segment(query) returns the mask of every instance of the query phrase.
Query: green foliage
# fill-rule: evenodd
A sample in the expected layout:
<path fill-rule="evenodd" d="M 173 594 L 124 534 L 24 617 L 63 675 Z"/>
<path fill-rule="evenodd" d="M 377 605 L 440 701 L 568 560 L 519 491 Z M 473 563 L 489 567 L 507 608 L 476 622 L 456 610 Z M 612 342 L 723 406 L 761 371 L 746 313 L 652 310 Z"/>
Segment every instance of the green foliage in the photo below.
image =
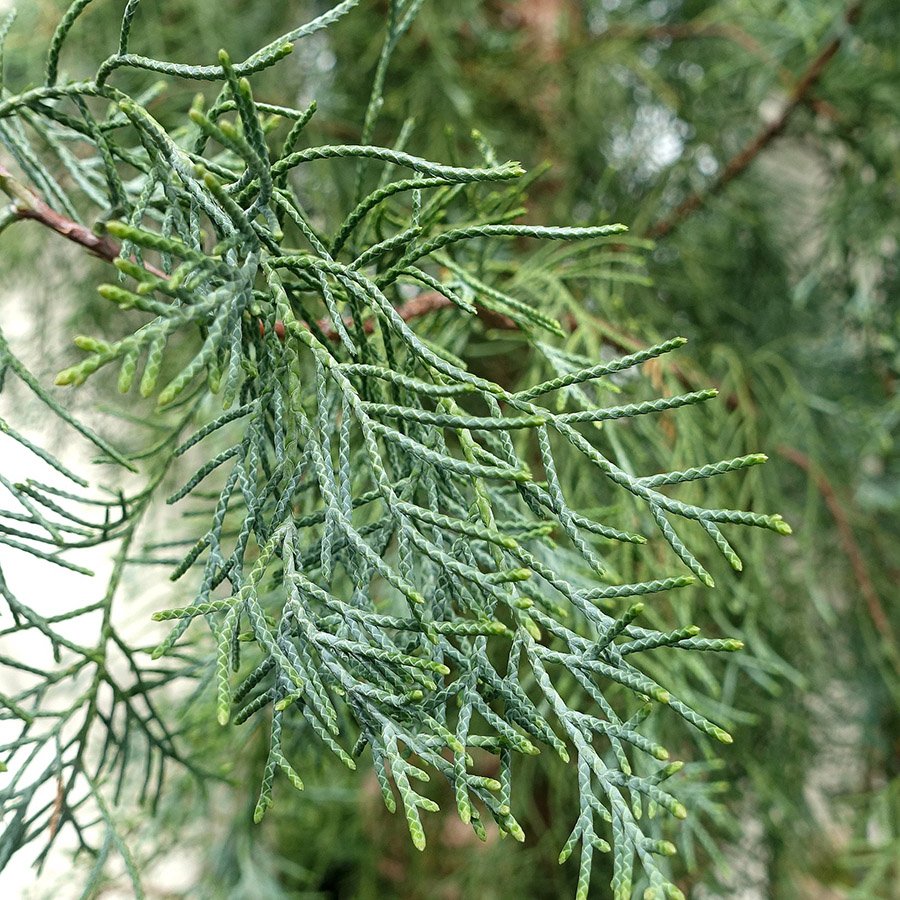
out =
<path fill-rule="evenodd" d="M 528 166 L 547 159 L 553 168 L 532 190 L 531 213 L 546 220 L 610 216 L 630 224 L 634 235 L 648 235 L 690 196 L 699 204 L 646 255 L 641 273 L 654 279 L 657 289 L 597 284 L 587 298 L 558 291 L 558 278 L 542 300 L 579 316 L 565 346 L 593 356 L 604 343 L 631 349 L 633 334 L 650 341 L 675 329 L 691 339 L 676 365 L 654 376 L 674 392 L 716 385 L 728 406 L 685 428 L 618 432 L 619 451 L 641 472 L 661 458 L 689 465 L 703 452 L 725 457 L 764 447 L 774 462 L 748 473 L 739 486 L 741 501 L 782 508 L 798 535 L 777 550 L 749 536 L 742 549 L 746 570 L 722 595 L 682 594 L 681 625 L 702 613 L 745 641 L 751 653 L 730 656 L 719 676 L 724 713 L 740 724 L 725 774 L 752 802 L 720 797 L 742 835 L 726 855 L 758 864 L 762 895 L 817 897 L 852 883 L 820 861 L 836 859 L 849 836 L 867 834 L 872 857 L 890 860 L 893 846 L 880 825 L 888 786 L 896 780 L 898 674 L 896 594 L 900 508 L 896 431 L 898 358 L 897 213 L 899 78 L 896 51 L 900 21 L 891 2 L 842 3 L 620 2 L 468 3 L 423 8 L 410 41 L 399 45 L 392 70 L 395 101 L 386 103 L 381 122 L 387 133 L 409 115 L 418 116 L 421 152 L 446 145 L 443 121 L 481 128 L 503 154 L 515 150 Z M 334 84 L 351 120 L 361 115 L 376 47 L 352 17 L 335 38 L 335 53 L 368 61 L 352 89 Z M 502 352 L 522 353 L 522 379 L 531 377 L 524 348 L 505 332 L 502 341 L 471 340 L 465 351 L 496 372 Z M 692 880 L 726 896 L 739 889 L 716 856 L 691 856 Z M 829 47 L 813 84 L 771 143 L 755 146 Z M 578 466 L 561 465 L 566 491 L 585 490 L 592 478 Z M 888 865 L 874 891 L 890 897 L 895 880 Z M 845 687 L 858 703 L 815 701 Z M 732 161 L 746 165 L 725 188 L 717 183 Z M 846 754 L 837 756 L 838 734 L 848 734 Z"/>
<path fill-rule="evenodd" d="M 349 0 L 235 64 L 223 50 L 216 65 L 179 65 L 128 52 L 137 3 L 127 4 L 118 48 L 90 79 L 72 82 L 59 78 L 61 50 L 88 3 L 74 2 L 51 38 L 45 84 L 0 100 L 1 139 L 35 190 L 76 228 L 90 215 L 122 278 L 98 289 L 103 299 L 149 318 L 121 339 L 76 337 L 86 357 L 58 374 L 57 385 L 80 385 L 105 366 L 118 365 L 118 388 L 155 396 L 161 438 L 137 454 L 119 452 L 72 417 L 3 344 L 3 367 L 114 462 L 144 478 L 136 493 L 111 490 L 109 501 L 36 483 L 4 484 L 26 513 L 3 513 L 23 528 L 3 526 L 2 543 L 64 566 L 68 551 L 99 542 L 117 542 L 115 569 L 102 602 L 47 618 L 5 590 L 16 631 L 38 630 L 52 644 L 59 666 L 45 675 L 14 655 L 2 665 L 34 677 L 30 686 L 2 700 L 19 733 L 5 748 L 12 777 L 4 791 L 3 859 L 36 839 L 47 849 L 69 827 L 97 858 L 85 892 L 98 883 L 110 853 L 120 854 L 138 895 L 141 876 L 104 795 L 110 782 L 121 796 L 136 741 L 146 748 L 144 794 L 160 797 L 166 760 L 204 774 L 183 751 L 153 696 L 178 676 L 215 682 L 217 721 L 230 729 L 265 713 L 270 738 L 254 820 L 271 805 L 277 780 L 304 788 L 289 756 L 297 740 L 316 740 L 352 770 L 367 750 L 388 810 L 401 805 L 414 846 L 426 847 L 421 812 L 439 808 L 421 785 L 437 774 L 448 783 L 460 819 L 484 838 L 487 819 L 519 841 L 517 758 L 553 749 L 579 785 L 573 828 L 559 861 L 581 847 L 577 897 L 588 896 L 594 851 L 611 852 L 614 895 L 630 897 L 637 861 L 650 896 L 681 896 L 658 858 L 676 851 L 644 824 L 659 810 L 683 819 L 688 811 L 664 785 L 679 768 L 641 726 L 659 705 L 710 738 L 730 744 L 731 735 L 644 670 L 643 656 L 665 646 L 694 654 L 741 649 L 741 641 L 698 637 L 699 628 L 643 628 L 644 603 L 617 604 L 698 582 L 714 587 L 694 539 L 680 536 L 672 522 L 694 523 L 738 571 L 742 563 L 719 526 L 740 524 L 790 533 L 782 518 L 678 500 L 667 488 L 757 465 L 760 453 L 641 477 L 603 451 L 603 422 L 659 413 L 712 399 L 714 390 L 613 405 L 601 403 L 623 374 L 682 345 L 677 338 L 605 363 L 562 350 L 539 336 L 566 332 L 531 296 L 520 300 L 496 268 L 521 257 L 509 239 L 585 242 L 578 253 L 529 258 L 533 278 L 566 277 L 582 289 L 598 278 L 597 261 L 624 226 L 550 227 L 521 224 L 521 166 L 498 162 L 482 138 L 480 166 L 442 165 L 394 148 L 371 145 L 389 55 L 420 5 L 393 3 L 361 143 L 295 148 L 313 111 L 256 102 L 248 77 L 276 64 L 303 38 L 327 26 L 357 5 Z M 207 509 L 203 533 L 165 545 L 189 547 L 171 578 L 198 573 L 192 602 L 154 615 L 178 624 L 149 657 L 115 630 L 110 614 L 137 528 L 174 461 L 189 451 L 204 460 L 168 502 L 195 496 Z M 517 391 L 472 372 L 444 343 L 419 336 L 402 314 L 410 285 L 423 285 L 461 321 L 482 310 L 511 322 L 545 361 L 552 377 Z M 113 85 L 123 68 L 218 84 L 218 94 L 197 96 L 186 122 L 164 127 L 146 106 L 159 89 L 130 96 Z M 596 472 L 604 505 L 619 508 L 622 525 L 579 512 L 559 481 L 560 454 Z M 331 224 L 315 204 L 316 160 L 355 169 L 356 207 Z M 652 566 L 655 575 L 626 583 L 617 567 L 617 544 L 642 545 L 653 528 L 672 554 Z M 84 648 L 62 636 L 61 625 L 95 610 L 104 616 L 98 645 Z M 13 217 L 39 217 L 33 194 L 5 175 Z M 16 432 L 5 430 L 84 491 L 89 483 Z M 89 686 L 61 713 L 47 699 L 82 676 Z M 194 618 L 205 619 L 215 651 L 181 641 Z M 113 649 L 128 660 L 127 686 L 108 663 Z M 497 777 L 479 773 L 474 752 L 494 758 Z M 59 799 L 41 804 L 42 786 L 56 781 Z M 83 505 L 104 509 L 102 526 L 84 517 Z M 275 140 L 282 121 L 294 123 L 285 139 Z M 666 573 L 679 560 L 691 575 Z M 105 733 L 99 758 L 88 748 Z"/>
<path fill-rule="evenodd" d="M 805 804 L 818 773 L 833 769 L 839 728 L 866 722 L 866 783 L 888 779 L 895 652 L 883 624 L 867 616 L 891 585 L 890 557 L 878 535 L 896 522 L 894 404 L 879 399 L 897 365 L 890 317 L 892 184 L 892 17 L 876 2 L 851 29 L 838 5 L 561 4 L 560 26 L 539 32 L 513 4 L 373 4 L 306 38 L 276 67 L 301 13 L 272 5 L 173 1 L 155 30 L 157 4 L 119 5 L 73 3 L 68 37 L 45 4 L 28 4 L 8 36 L 0 140 L 20 171 L 2 184 L 15 201 L 2 218 L 5 261 L 36 194 L 73 222 L 91 224 L 120 278 L 77 306 L 78 356 L 60 375 L 84 400 L 44 387 L 11 336 L 4 350 L 13 439 L 53 468 L 62 466 L 27 428 L 28 395 L 92 443 L 106 469 L 90 479 L 67 460 L 58 482 L 3 483 L 16 505 L 2 514 L 4 547 L 78 567 L 80 548 L 110 542 L 118 560 L 103 600 L 45 609 L 38 594 L 9 601 L 16 618 L 3 637 L 41 634 L 59 654 L 58 667 L 38 671 L 25 644 L 4 657 L 10 744 L 2 856 L 40 839 L 42 861 L 61 833 L 95 855 L 86 893 L 101 885 L 117 854 L 137 874 L 147 858 L 126 818 L 129 798 L 152 800 L 153 822 L 166 823 L 187 774 L 209 785 L 222 773 L 263 790 L 232 816 L 209 878 L 215 892 L 326 890 L 344 865 L 357 892 L 396 893 L 384 867 L 393 857 L 425 894 L 448 872 L 462 895 L 487 895 L 499 878 L 514 895 L 560 896 L 612 883 L 620 896 L 701 883 L 726 894 L 744 884 L 748 823 L 763 823 L 767 891 L 797 896 L 816 885 L 855 884 L 865 897 L 891 884 L 895 782 L 841 808 L 856 837 L 843 856 L 830 851 Z M 844 46 L 784 141 L 828 166 L 827 234 L 809 237 L 808 187 L 759 162 L 655 248 L 646 235 L 755 135 L 758 111 L 836 35 Z M 118 624 L 161 566 L 181 579 L 160 618 L 178 623 L 161 656 Z M 737 520 L 783 530 L 781 520 L 728 510 L 785 508 L 801 535 L 777 546 L 756 529 L 739 532 L 739 557 L 718 526 Z M 357 813 L 351 789 L 369 783 L 427 853 L 416 862 L 382 815 Z M 629 221 L 634 234 L 521 225 L 529 188 L 528 221 Z M 113 439 L 90 408 L 116 390 L 130 394 Z M 487 836 L 483 854 L 447 849 L 450 824 Z M 873 583 L 851 610 L 836 601 L 862 567 Z M 30 33 L 57 48 L 47 67 L 21 48 Z M 182 513 L 161 529 L 151 518 L 167 493 Z M 831 699 L 841 673 L 851 673 L 856 704 Z M 810 715 L 809 686 L 841 715 Z M 738 728 L 722 770 L 712 741 Z M 74 636 L 84 620 L 101 621 L 96 644 Z M 848 527 L 863 543 L 851 567 L 844 562 Z M 662 161 L 648 128 L 680 148 Z M 524 848 L 492 843 L 497 831 L 526 837 Z M 212 684 L 227 728 L 212 731 Z M 268 809 L 262 836 L 243 825 Z M 8 90 L 41 81 L 56 69 L 56 86 Z M 693 622 L 733 639 L 698 638 Z M 534 173 L 497 161 L 521 154 Z M 561 846 L 582 863 L 555 866 Z M 353 833 L 338 853 L 327 834 Z M 757 447 L 781 456 L 764 468 Z M 689 763 L 661 765 L 665 749 Z M 534 181 L 546 156 L 555 172 Z"/>

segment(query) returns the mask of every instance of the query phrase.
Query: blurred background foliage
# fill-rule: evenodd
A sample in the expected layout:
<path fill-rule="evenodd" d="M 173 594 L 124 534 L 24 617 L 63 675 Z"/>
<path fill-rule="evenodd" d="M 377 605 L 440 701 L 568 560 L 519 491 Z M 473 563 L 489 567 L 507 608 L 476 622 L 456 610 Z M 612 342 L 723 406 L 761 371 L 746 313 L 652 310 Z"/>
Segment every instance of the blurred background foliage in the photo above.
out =
<path fill-rule="evenodd" d="M 542 266 L 495 260 L 496 274 L 567 324 L 566 350 L 597 359 L 680 333 L 692 341 L 676 360 L 648 370 L 656 386 L 672 393 L 714 385 L 722 391 L 717 406 L 605 433 L 620 463 L 640 472 L 764 450 L 772 462 L 703 490 L 708 502 L 782 511 L 796 532 L 788 542 L 742 535 L 743 574 L 715 570 L 717 591 L 685 590 L 649 615 L 744 639 L 749 651 L 704 666 L 660 652 L 666 682 L 736 731 L 736 742 L 716 759 L 661 717 L 659 740 L 690 761 L 679 789 L 696 813 L 674 832 L 681 851 L 674 874 L 693 897 L 889 897 L 900 880 L 897 586 L 900 581 L 900 460 L 897 449 L 900 348 L 900 12 L 893 0 L 871 0 L 849 7 L 835 0 L 632 0 L 428 0 L 393 56 L 374 140 L 389 146 L 412 117 L 408 150 L 434 159 L 478 159 L 477 128 L 499 157 L 550 168 L 531 185 L 527 220 L 552 224 L 628 223 L 632 237 L 585 258 L 557 247 L 553 281 Z M 570 895 L 577 872 L 555 863 L 575 806 L 556 759 L 530 760 L 531 809 L 515 811 L 529 836 L 525 848 L 491 838 L 482 846 L 449 813 L 433 818 L 425 855 L 411 848 L 404 828 L 381 808 L 372 779 L 360 779 L 318 758 L 306 762 L 304 795 L 284 793 L 261 828 L 251 825 L 256 773 L 262 759 L 264 726 L 246 739 L 258 756 L 242 761 L 233 787 L 205 794 L 187 783 L 171 793 L 171 805 L 146 839 L 165 869 L 190 834 L 194 897 L 558 897 Z M 307 42 L 253 86 L 260 99 L 297 104 L 318 100 L 308 141 L 358 141 L 383 38 L 387 3 L 365 0 L 356 12 Z M 243 0 L 143 0 L 135 30 L 136 51 L 177 61 L 206 62 L 223 46 L 237 59 L 329 3 L 248 3 Z M 547 359 L 495 320 L 465 323 L 450 309 L 419 321 L 416 327 L 495 379 L 511 384 L 548 377 Z M 40 80 L 42 54 L 64 5 L 60 0 L 30 0 L 6 46 L 6 80 L 17 87 Z M 121 4 L 103 0 L 87 11 L 63 61 L 70 77 L 91 73 L 115 45 Z M 26 285 L 37 312 L 59 301 L 29 277 L 36 234 L 1 261 L 4 285 Z M 110 315 L 81 268 L 66 315 L 77 331 Z M 205 709 L 188 725 L 199 751 L 214 759 L 229 756 L 228 735 L 208 723 Z M 578 466 L 560 467 L 566 493 L 584 508 L 593 502 L 592 474 Z M 355 186 L 351 169 L 345 183 L 322 181 L 317 208 L 348 209 Z M 183 115 L 197 85 L 178 84 L 152 111 L 162 120 Z M 624 576 L 644 564 L 623 554 L 616 562 Z M 609 879 L 598 863 L 598 897 Z"/>

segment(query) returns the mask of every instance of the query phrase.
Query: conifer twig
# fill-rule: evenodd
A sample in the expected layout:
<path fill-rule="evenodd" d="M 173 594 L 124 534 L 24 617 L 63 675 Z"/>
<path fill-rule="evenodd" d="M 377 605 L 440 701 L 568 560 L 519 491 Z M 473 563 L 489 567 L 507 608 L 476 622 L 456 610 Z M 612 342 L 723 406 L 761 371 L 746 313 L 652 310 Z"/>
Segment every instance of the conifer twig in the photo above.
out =
<path fill-rule="evenodd" d="M 109 262 L 114 262 L 120 255 L 119 245 L 106 235 L 100 236 L 84 226 L 55 211 L 41 198 L 23 185 L 0 162 L 0 187 L 13 201 L 12 208 L 17 218 L 36 221 L 70 241 L 81 246 L 96 256 Z M 436 292 L 425 292 L 397 307 L 397 312 L 402 319 L 407 322 L 452 305 L 447 298 Z M 506 329 L 513 329 L 518 327 L 511 318 L 480 307 L 478 315 L 494 327 Z M 317 324 L 324 335 L 332 340 L 338 340 L 338 333 L 330 318 L 325 317 Z M 163 272 L 145 261 L 144 268 L 150 273 L 161 278 L 169 277 Z M 372 334 L 375 323 L 370 319 L 364 326 L 366 333 Z"/>
<path fill-rule="evenodd" d="M 664 783 L 680 769 L 663 745 L 639 729 L 656 702 L 713 740 L 730 745 L 732 736 L 631 661 L 663 646 L 693 653 L 740 651 L 738 639 L 698 637 L 698 626 L 663 632 L 637 623 L 643 602 L 623 608 L 615 601 L 715 582 L 677 523 L 698 522 L 733 570 L 744 566 L 722 529 L 738 525 L 791 533 L 782 516 L 680 501 L 668 488 L 761 464 L 759 453 L 637 475 L 579 429 L 584 425 L 650 416 L 713 399 L 712 389 L 609 405 L 610 378 L 682 347 L 682 336 L 603 362 L 550 345 L 538 333 L 567 334 L 534 291 L 555 272 L 565 281 L 573 253 L 591 274 L 624 224 L 548 227 L 520 223 L 525 171 L 477 139 L 483 166 L 446 165 L 405 152 L 406 128 L 391 148 L 371 143 L 389 56 L 422 2 L 390 0 L 384 46 L 360 143 L 294 148 L 311 110 L 275 108 L 294 124 L 279 153 L 267 140 L 272 106 L 256 102 L 248 76 L 279 61 L 297 39 L 343 16 L 358 0 L 347 0 L 236 65 L 223 49 L 217 66 L 176 64 L 125 52 L 137 0 L 124 8 L 119 46 L 91 82 L 56 85 L 60 50 L 88 0 L 75 0 L 59 24 L 48 52 L 47 85 L 4 100 L 0 115 L 15 117 L 0 139 L 29 186 L 0 168 L 0 189 L 12 197 L 3 224 L 29 218 L 113 264 L 124 278 L 97 287 L 104 300 L 150 317 L 116 340 L 79 334 L 73 342 L 85 355 L 54 378 L 57 387 L 81 385 L 102 368 L 118 366 L 117 391 L 155 398 L 163 439 L 125 457 L 76 420 L 0 341 L 0 364 L 54 412 L 128 470 L 141 460 L 153 475 L 133 498 L 111 489 L 103 499 L 34 482 L 0 484 L 26 512 L 3 511 L 0 544 L 88 575 L 61 553 L 113 540 L 120 542 L 104 600 L 46 618 L 0 583 L 14 622 L 0 637 L 32 629 L 50 639 L 56 666 L 47 676 L 19 656 L 0 658 L 0 667 L 33 676 L 35 682 L 0 700 L 0 719 L 18 723 L 0 763 L 16 770 L 0 795 L 0 813 L 16 810 L 0 834 L 0 866 L 31 841 L 45 837 L 42 860 L 64 828 L 97 856 L 85 894 L 90 894 L 115 850 L 140 898 L 140 874 L 113 812 L 132 777 L 129 753 L 136 728 L 148 753 L 141 796 L 161 796 L 167 759 L 203 777 L 149 694 L 176 678 L 207 676 L 215 682 L 214 718 L 233 730 L 261 712 L 269 723 L 268 750 L 253 818 L 258 823 L 272 804 L 276 778 L 302 790 L 299 751 L 310 734 L 351 771 L 367 749 L 387 809 L 402 809 L 413 846 L 427 845 L 420 813 L 440 808 L 412 784 L 438 774 L 452 789 L 459 818 L 483 839 L 488 818 L 518 842 L 527 837 L 513 814 L 519 758 L 550 749 L 571 766 L 579 801 L 561 863 L 580 847 L 577 900 L 589 897 L 593 852 L 612 852 L 615 896 L 629 898 L 636 865 L 655 897 L 683 897 L 657 856 L 676 852 L 643 814 L 657 807 L 682 820 L 688 809 Z M 128 565 L 164 565 L 173 581 L 196 571 L 186 605 L 155 612 L 154 621 L 174 623 L 147 665 L 112 625 L 111 606 Z M 547 377 L 517 389 L 481 377 L 455 355 L 472 315 L 520 333 L 548 362 Z M 101 86 L 112 71 L 126 67 L 219 84 L 219 101 L 193 104 L 187 125 L 168 129 L 140 100 Z M 203 440 L 198 467 L 166 501 L 202 503 L 200 529 L 154 547 L 182 547 L 175 559 L 135 551 L 134 537 L 174 461 Z M 321 179 L 315 160 L 357 166 L 357 200 L 328 238 L 322 192 L 302 188 Z M 596 520 L 621 507 L 691 573 L 654 572 L 655 561 L 619 569 L 617 544 L 647 544 L 648 536 Z M 520 239 L 588 243 L 585 250 L 538 251 L 516 267 L 527 300 L 494 286 L 489 261 L 517 259 L 494 242 Z M 80 140 L 88 153 L 59 156 L 76 189 L 71 198 L 27 138 L 34 121 L 38 135 Z M 581 512 L 562 476 L 584 461 L 611 496 L 603 511 Z M 78 646 L 53 626 L 102 608 L 97 649 Z M 47 692 L 93 667 L 93 688 L 65 711 L 53 713 Z M 406 323 L 450 304 L 461 310 L 433 341 Z M 88 482 L 2 421 L 0 429 L 83 489 Z M 108 92 L 117 101 L 100 124 L 81 98 Z M 43 102 L 66 94 L 77 105 L 85 124 Z M 107 211 L 96 235 L 80 222 L 78 208 Z M 194 621 L 207 623 L 209 643 L 181 640 Z M 127 658 L 127 682 L 106 665 L 110 650 Z M 497 759 L 497 778 L 487 775 L 470 748 Z M 90 834 L 103 822 L 104 842 L 93 849 Z M 425 289 L 403 302 L 409 281 Z M 391 181 L 395 167 L 416 175 Z M 99 763 L 87 750 L 103 741 Z M 146 252 L 165 272 L 142 264 Z"/>

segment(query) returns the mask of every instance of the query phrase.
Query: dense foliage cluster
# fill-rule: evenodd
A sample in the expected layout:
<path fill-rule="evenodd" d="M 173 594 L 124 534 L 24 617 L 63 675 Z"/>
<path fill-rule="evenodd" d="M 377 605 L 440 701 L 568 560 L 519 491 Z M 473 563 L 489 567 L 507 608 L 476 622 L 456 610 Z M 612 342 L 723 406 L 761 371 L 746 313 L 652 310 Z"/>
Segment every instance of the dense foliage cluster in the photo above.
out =
<path fill-rule="evenodd" d="M 0 481 L 13 505 L 0 513 L 0 545 L 79 572 L 78 550 L 109 543 L 116 561 L 102 599 L 47 607 L 0 582 L 11 620 L 1 635 L 40 634 L 56 660 L 48 670 L 34 665 L 30 644 L 3 650 L 0 663 L 14 687 L 0 690 L 5 724 L 0 866 L 32 842 L 45 854 L 68 831 L 93 858 L 84 895 L 99 887 L 117 856 L 139 895 L 142 866 L 116 809 L 134 796 L 157 809 L 176 770 L 208 783 L 222 776 L 204 762 L 199 718 L 217 718 L 233 757 L 253 723 L 263 722 L 265 745 L 252 817 L 256 822 L 329 754 L 349 769 L 371 769 L 387 810 L 400 809 L 415 847 L 424 849 L 428 813 L 448 804 L 482 841 L 493 831 L 526 841 L 530 757 L 556 755 L 566 834 L 559 859 L 578 856 L 576 895 L 586 898 L 599 868 L 616 897 L 681 897 L 669 856 L 721 853 L 719 785 L 703 777 L 739 720 L 733 677 L 708 661 L 760 635 L 713 583 L 744 566 L 724 531 L 734 524 L 790 533 L 782 517 L 757 511 L 768 494 L 755 476 L 764 455 L 749 450 L 733 382 L 726 380 L 724 405 L 701 372 L 666 356 L 686 342 L 670 335 L 644 345 L 603 318 L 625 287 L 647 287 L 646 242 L 618 224 L 553 227 L 527 223 L 526 191 L 541 185 L 479 133 L 448 143 L 449 164 L 409 148 L 436 145 L 412 120 L 393 117 L 389 73 L 419 12 L 436 47 L 445 18 L 418 0 L 390 0 L 378 21 L 386 30 L 353 134 L 315 143 L 316 102 L 290 103 L 264 80 L 337 26 L 372 28 L 357 0 L 346 0 L 236 61 L 223 50 L 215 61 L 193 66 L 137 53 L 141 0 L 126 2 L 115 51 L 82 80 L 66 78 L 64 64 L 91 0 L 75 0 L 53 32 L 42 85 L 0 96 L 1 180 L 11 202 L 1 224 L 36 221 L 114 265 L 119 276 L 98 290 L 117 315 L 97 314 L 101 335 L 74 339 L 83 356 L 57 375 L 54 389 L 0 336 L 5 388 L 39 403 L 99 452 L 100 475 L 76 472 L 14 421 L 2 430 L 64 480 Z M 117 620 L 135 588 L 133 570 L 170 573 L 179 598 L 153 618 L 175 625 L 156 647 L 133 641 Z M 87 383 L 101 396 L 116 384 L 144 410 L 126 430 L 153 434 L 140 444 L 93 429 L 59 388 Z M 765 686 L 791 672 L 761 638 L 741 665 Z M 180 515 L 168 540 L 138 538 L 164 496 Z M 758 566 L 780 550 L 742 530 L 735 535 Z M 713 419 L 677 408 L 699 404 L 720 408 Z M 94 641 L 71 625 L 100 620 Z M 748 468 L 742 495 L 727 474 Z M 700 635 L 695 616 L 725 637 Z M 449 93 L 454 78 L 429 80 Z M 740 603 L 750 590 L 731 581 Z"/>

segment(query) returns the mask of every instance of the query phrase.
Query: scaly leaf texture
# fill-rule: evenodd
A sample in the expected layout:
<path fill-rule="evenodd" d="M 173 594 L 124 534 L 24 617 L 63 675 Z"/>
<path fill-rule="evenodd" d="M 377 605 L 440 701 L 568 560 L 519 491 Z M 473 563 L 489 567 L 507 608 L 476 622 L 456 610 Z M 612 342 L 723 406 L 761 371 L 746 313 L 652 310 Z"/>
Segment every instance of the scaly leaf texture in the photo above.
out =
<path fill-rule="evenodd" d="M 483 837 L 483 815 L 518 841 L 516 758 L 550 749 L 570 764 L 580 803 L 561 860 L 581 846 L 577 896 L 588 897 L 593 853 L 612 852 L 615 896 L 630 897 L 635 860 L 657 896 L 679 896 L 656 860 L 672 847 L 649 833 L 638 814 L 642 800 L 683 819 L 687 809 L 659 783 L 671 773 L 667 750 L 639 730 L 651 706 L 724 743 L 730 735 L 647 673 L 641 659 L 658 648 L 736 651 L 739 641 L 698 639 L 696 627 L 667 632 L 640 626 L 644 600 L 697 581 L 714 586 L 701 558 L 714 548 L 737 565 L 721 526 L 739 525 L 788 532 L 780 516 L 686 503 L 662 489 L 762 462 L 758 455 L 661 474 L 634 475 L 603 452 L 596 429 L 713 400 L 714 390 L 612 405 L 587 400 L 619 392 L 617 378 L 683 345 L 680 337 L 611 361 L 580 361 L 544 341 L 563 327 L 530 296 L 516 297 L 484 261 L 518 258 L 537 242 L 576 243 L 596 254 L 624 236 L 625 226 L 548 227 L 520 224 L 523 169 L 515 162 L 498 163 L 480 137 L 483 165 L 446 165 L 372 142 L 388 58 L 421 3 L 391 1 L 388 34 L 360 143 L 296 148 L 313 111 L 257 102 L 249 78 L 288 54 L 294 43 L 352 10 L 349 0 L 236 64 L 223 51 L 214 65 L 181 65 L 129 53 L 139 3 L 126 5 L 118 50 L 86 82 L 60 79 L 60 56 L 88 2 L 71 5 L 51 41 L 46 85 L 0 98 L 0 141 L 36 191 L 62 212 L 88 207 L 96 228 L 119 245 L 119 282 L 98 288 L 105 301 L 147 317 L 139 329 L 117 339 L 81 336 L 74 341 L 85 357 L 58 374 L 57 386 L 78 385 L 115 363 L 120 391 L 155 397 L 166 437 L 149 450 L 129 457 L 77 422 L 1 344 L 2 364 L 112 461 L 150 475 L 137 495 L 108 502 L 103 526 L 92 524 L 39 486 L 3 484 L 24 509 L 0 533 L 0 542 L 64 566 L 62 551 L 93 541 L 120 540 L 116 571 L 102 608 L 108 613 L 136 526 L 175 458 L 200 461 L 169 502 L 194 502 L 192 522 L 206 521 L 171 576 L 193 578 L 193 601 L 154 616 L 176 624 L 153 656 L 173 655 L 193 620 L 202 620 L 213 638 L 208 661 L 221 725 L 236 729 L 264 714 L 271 734 L 255 819 L 278 799 L 278 780 L 304 787 L 290 759 L 295 734 L 306 733 L 351 769 L 368 750 L 388 809 L 402 808 L 414 846 L 426 847 L 425 813 L 438 809 L 425 787 L 433 776 L 449 782 L 460 817 Z M 8 823 L 0 843 L 0 863 L 28 842 L 66 825 L 84 828 L 69 792 L 82 773 L 108 829 L 95 850 L 100 868 L 113 849 L 135 870 L 99 791 L 115 770 L 122 785 L 131 738 L 113 727 L 113 711 L 96 699 L 103 684 L 153 754 L 185 762 L 161 718 L 139 711 L 105 665 L 105 649 L 117 636 L 106 628 L 98 649 L 83 649 L 4 590 L 14 629 L 36 629 L 76 663 L 60 680 L 94 670 L 87 704 L 50 716 L 51 729 L 32 730 L 46 703 L 47 680 L 2 699 L 3 716 L 20 722 L 20 738 L 3 748 L 12 777 L 0 797 Z M 448 332 L 477 313 L 504 317 L 548 360 L 555 377 L 518 391 L 472 372 L 451 350 L 420 335 L 408 308 L 449 299 Z M 562 453 L 592 469 L 604 508 L 640 510 L 629 518 L 670 547 L 656 578 L 623 584 L 607 560 L 617 543 L 640 545 L 648 536 L 578 508 L 557 474 Z M 146 102 L 113 86 L 125 68 L 216 84 L 218 95 L 199 95 L 184 122 L 174 128 L 157 121 Z M 357 197 L 346 215 L 329 225 L 313 200 L 323 167 L 356 167 Z M 44 147 L 78 147 L 78 193 L 71 201 L 60 186 L 67 156 L 45 159 Z M 6 424 L 4 431 L 83 489 L 86 481 Z M 57 778 L 64 812 L 35 808 L 36 786 Z M 146 661 L 120 640 L 143 696 L 166 680 L 140 674 Z M 470 750 L 476 747 L 498 756 L 501 779 L 478 774 Z M 88 730 L 107 728 L 100 765 L 86 753 Z M 62 740 L 67 721 L 81 715 L 85 723 L 74 743 Z M 39 749 L 57 746 L 52 765 L 34 775 Z M 292 127 L 280 145 L 271 136 L 282 119 Z M 67 503 L 95 502 L 68 492 Z"/>

